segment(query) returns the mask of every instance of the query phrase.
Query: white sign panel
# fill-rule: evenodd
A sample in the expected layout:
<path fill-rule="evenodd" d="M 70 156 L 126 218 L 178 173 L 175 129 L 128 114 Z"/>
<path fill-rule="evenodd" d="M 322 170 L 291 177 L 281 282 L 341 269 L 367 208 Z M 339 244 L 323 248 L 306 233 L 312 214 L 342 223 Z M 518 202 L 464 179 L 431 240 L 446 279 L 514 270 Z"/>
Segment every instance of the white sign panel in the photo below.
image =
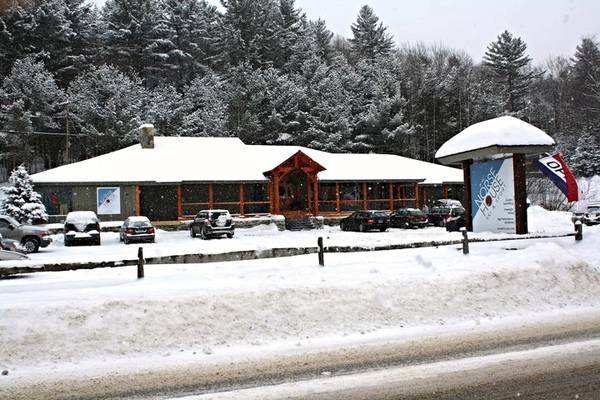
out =
<path fill-rule="evenodd" d="M 121 214 L 120 205 L 120 188 L 97 188 L 97 210 L 98 214 Z"/>
<path fill-rule="evenodd" d="M 471 165 L 471 196 L 473 231 L 478 232 L 487 231 L 491 232 L 516 233 L 514 182 L 513 159 L 506 159 Z"/>

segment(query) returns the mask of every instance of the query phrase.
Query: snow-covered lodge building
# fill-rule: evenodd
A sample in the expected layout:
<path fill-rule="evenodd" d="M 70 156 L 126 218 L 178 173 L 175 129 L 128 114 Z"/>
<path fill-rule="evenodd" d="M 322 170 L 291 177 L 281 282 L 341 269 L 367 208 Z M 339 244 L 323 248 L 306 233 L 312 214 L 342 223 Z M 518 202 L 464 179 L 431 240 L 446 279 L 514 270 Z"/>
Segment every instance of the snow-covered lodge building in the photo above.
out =
<path fill-rule="evenodd" d="M 31 175 L 36 189 L 43 197 L 48 212 L 55 220 L 72 210 L 94 210 L 105 220 L 121 220 L 131 215 L 145 215 L 156 221 L 172 221 L 190 219 L 201 209 L 228 209 L 232 214 L 242 216 L 269 214 L 290 217 L 305 216 L 339 216 L 360 209 L 393 210 L 402 207 L 420 207 L 428 201 L 440 198 L 458 197 L 462 193 L 463 175 L 462 170 L 398 156 L 381 154 L 335 154 L 297 146 L 246 145 L 237 138 L 178 137 L 154 137 L 152 127 L 141 127 L 139 144 L 83 161 Z"/>

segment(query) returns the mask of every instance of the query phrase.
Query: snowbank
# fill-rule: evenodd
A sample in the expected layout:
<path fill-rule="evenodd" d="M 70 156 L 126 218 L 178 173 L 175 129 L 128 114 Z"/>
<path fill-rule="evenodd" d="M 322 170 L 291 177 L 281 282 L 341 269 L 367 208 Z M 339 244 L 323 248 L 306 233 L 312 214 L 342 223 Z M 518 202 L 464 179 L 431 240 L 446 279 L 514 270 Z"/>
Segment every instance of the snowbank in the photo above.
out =
<path fill-rule="evenodd" d="M 147 265 L 144 279 L 137 281 L 135 267 L 34 274 L 20 279 L 0 280 L 0 369 L 9 371 L 8 379 L 17 379 L 53 371 L 65 373 L 85 365 L 100 370 L 110 369 L 117 363 L 129 363 L 133 368 L 141 359 L 162 362 L 174 359 L 197 363 L 235 351 L 235 357 L 243 357 L 246 352 L 286 345 L 307 348 L 316 343 L 335 345 L 356 337 L 368 340 L 383 335 L 394 338 L 414 329 L 448 329 L 459 324 L 475 326 L 484 322 L 538 314 L 597 307 L 600 299 L 600 268 L 596 250 L 600 244 L 600 228 L 594 227 L 585 230 L 584 241 L 577 243 L 573 238 L 535 239 L 471 244 L 471 254 L 463 255 L 458 246 L 346 254 L 326 254 L 326 267 L 319 267 L 316 255 L 276 259 L 207 264 Z M 396 230 L 386 233 L 342 233 L 352 240 L 370 243 L 390 237 L 448 234 L 438 227 L 417 231 Z M 545 231 L 570 226 L 570 216 L 533 208 L 529 224 Z M 236 240 L 199 241 L 164 232 L 155 250 L 166 251 L 169 234 L 184 242 L 216 247 L 235 244 Z M 253 242 L 264 246 L 273 233 L 268 227 L 258 227 L 240 233 L 240 243 Z M 313 241 L 315 233 L 277 232 L 281 240 L 300 242 L 302 238 Z M 56 241 L 48 251 L 38 255 L 48 257 L 72 251 Z M 340 228 L 333 228 L 327 233 L 331 241 L 342 240 Z M 136 251 L 137 247 L 118 244 L 118 240 L 111 250 Z"/>

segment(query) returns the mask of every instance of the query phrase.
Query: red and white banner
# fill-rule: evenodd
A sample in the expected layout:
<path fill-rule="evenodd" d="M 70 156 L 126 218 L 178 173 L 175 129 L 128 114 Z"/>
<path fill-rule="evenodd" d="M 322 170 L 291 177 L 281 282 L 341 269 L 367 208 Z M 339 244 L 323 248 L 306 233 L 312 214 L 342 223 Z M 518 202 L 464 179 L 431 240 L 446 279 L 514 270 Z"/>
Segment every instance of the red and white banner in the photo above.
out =
<path fill-rule="evenodd" d="M 532 163 L 545 174 L 567 197 L 569 202 L 580 200 L 578 185 L 573 175 L 558 154 L 556 154 L 542 158 Z"/>

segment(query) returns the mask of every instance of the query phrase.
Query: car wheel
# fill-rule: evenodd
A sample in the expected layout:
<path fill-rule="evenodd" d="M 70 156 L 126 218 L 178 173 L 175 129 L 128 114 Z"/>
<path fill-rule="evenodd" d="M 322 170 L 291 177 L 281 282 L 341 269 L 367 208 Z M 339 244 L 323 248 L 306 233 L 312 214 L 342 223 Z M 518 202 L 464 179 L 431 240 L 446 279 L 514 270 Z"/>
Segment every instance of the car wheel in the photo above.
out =
<path fill-rule="evenodd" d="M 446 221 L 445 219 L 441 219 L 438 223 L 438 226 L 441 227 L 445 227 L 446 225 Z"/>
<path fill-rule="evenodd" d="M 27 253 L 33 253 L 38 251 L 39 247 L 39 242 L 36 238 L 30 237 L 25 239 L 22 243 L 22 245 L 24 249 Z"/>
<path fill-rule="evenodd" d="M 208 235 L 206 234 L 204 229 L 201 229 L 200 234 L 201 239 L 206 240 L 208 239 Z"/>
<path fill-rule="evenodd" d="M 190 229 L 190 236 L 193 238 L 195 238 L 197 235 L 195 230 L 192 226 Z"/>
<path fill-rule="evenodd" d="M 233 233 L 230 233 L 226 234 L 227 237 L 231 239 L 232 237 L 233 239 L 234 234 Z"/>
<path fill-rule="evenodd" d="M 388 229 L 386 228 L 380 228 L 381 233 L 382 232 L 384 232 Z"/>
<path fill-rule="evenodd" d="M 346 231 L 347 230 L 346 227 L 345 223 L 343 222 L 340 223 L 340 228 L 342 231 Z"/>
<path fill-rule="evenodd" d="M 359 226 L 359 231 L 362 232 L 366 232 L 366 228 L 364 224 L 361 223 Z"/>
<path fill-rule="evenodd" d="M 101 238 L 99 237 L 95 240 L 94 245 L 100 246 L 101 244 Z"/>
<path fill-rule="evenodd" d="M 127 245 L 131 242 L 125 238 L 123 240 L 124 244 L 125 244 Z"/>

